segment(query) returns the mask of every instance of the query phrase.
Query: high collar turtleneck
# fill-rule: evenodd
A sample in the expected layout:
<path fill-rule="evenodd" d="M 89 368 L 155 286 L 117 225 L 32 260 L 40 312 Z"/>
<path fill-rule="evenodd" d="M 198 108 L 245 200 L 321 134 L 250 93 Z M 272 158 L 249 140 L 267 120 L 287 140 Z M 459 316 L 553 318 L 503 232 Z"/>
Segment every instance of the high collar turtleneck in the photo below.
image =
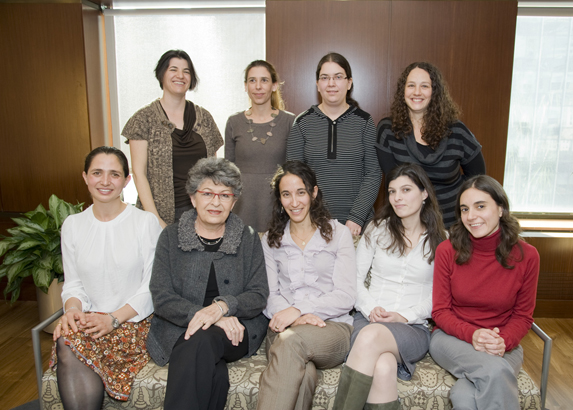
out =
<path fill-rule="evenodd" d="M 471 240 L 474 252 L 487 253 L 495 253 L 496 249 L 500 243 L 501 237 L 501 228 L 498 228 L 498 230 L 492 234 L 488 236 L 480 238 L 475 238 L 470 235 Z"/>

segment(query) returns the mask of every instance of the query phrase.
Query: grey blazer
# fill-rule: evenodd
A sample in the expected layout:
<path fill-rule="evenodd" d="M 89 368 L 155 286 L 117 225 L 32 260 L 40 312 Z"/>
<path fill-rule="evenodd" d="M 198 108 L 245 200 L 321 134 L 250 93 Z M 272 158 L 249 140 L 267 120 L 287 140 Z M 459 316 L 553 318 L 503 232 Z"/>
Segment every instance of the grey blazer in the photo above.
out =
<path fill-rule="evenodd" d="M 262 342 L 268 325 L 268 319 L 261 313 L 266 305 L 269 292 L 263 251 L 258 234 L 250 227 L 245 227 L 239 217 L 231 213 L 226 223 L 224 238 L 218 252 L 206 252 L 197 237 L 194 228 L 197 215 L 195 209 L 183 213 L 179 223 L 165 227 L 158 240 L 150 285 L 155 310 L 147 340 L 147 348 L 154 361 L 161 366 L 168 363 L 173 347 L 180 336 L 186 331 L 188 324 L 196 312 L 202 309 L 211 265 L 214 264 L 220 296 L 214 299 L 224 301 L 229 308 L 228 316 L 237 316 L 248 330 L 248 355 L 254 354 Z"/>

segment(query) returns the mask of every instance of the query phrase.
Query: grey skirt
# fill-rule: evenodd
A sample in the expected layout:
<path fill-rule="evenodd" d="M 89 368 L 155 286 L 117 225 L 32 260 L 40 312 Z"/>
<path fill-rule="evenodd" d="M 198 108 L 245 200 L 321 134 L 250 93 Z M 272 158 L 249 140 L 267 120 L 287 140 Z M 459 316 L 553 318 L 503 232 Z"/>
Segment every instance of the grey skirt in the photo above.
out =
<path fill-rule="evenodd" d="M 416 362 L 420 360 L 425 356 L 429 349 L 430 337 L 430 331 L 425 325 L 410 325 L 403 323 L 389 322 L 391 323 L 382 323 L 376 322 L 371 325 L 382 325 L 387 327 L 394 337 L 397 344 L 402 363 L 398 363 L 397 376 L 402 380 L 410 380 L 416 368 Z M 360 312 L 356 312 L 354 316 L 354 330 L 351 336 L 351 349 L 359 333 L 363 328 L 371 323 Z"/>

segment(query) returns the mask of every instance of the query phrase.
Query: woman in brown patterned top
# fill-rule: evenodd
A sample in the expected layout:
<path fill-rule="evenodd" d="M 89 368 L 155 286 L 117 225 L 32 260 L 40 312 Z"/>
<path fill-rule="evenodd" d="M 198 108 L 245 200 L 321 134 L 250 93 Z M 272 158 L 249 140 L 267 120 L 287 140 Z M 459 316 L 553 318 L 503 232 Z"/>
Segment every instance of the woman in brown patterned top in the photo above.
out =
<path fill-rule="evenodd" d="M 163 91 L 163 96 L 135 113 L 126 124 L 122 132 L 130 144 L 132 168 L 138 195 L 137 206 L 156 215 L 162 227 L 177 221 L 183 212 L 193 208 L 185 189 L 188 170 L 201 158 L 216 156 L 217 151 L 223 144 L 223 139 L 210 113 L 203 108 L 185 99 L 186 92 L 195 88 L 199 80 L 189 56 L 184 50 L 169 50 L 161 56 L 155 69 L 155 74 Z"/>

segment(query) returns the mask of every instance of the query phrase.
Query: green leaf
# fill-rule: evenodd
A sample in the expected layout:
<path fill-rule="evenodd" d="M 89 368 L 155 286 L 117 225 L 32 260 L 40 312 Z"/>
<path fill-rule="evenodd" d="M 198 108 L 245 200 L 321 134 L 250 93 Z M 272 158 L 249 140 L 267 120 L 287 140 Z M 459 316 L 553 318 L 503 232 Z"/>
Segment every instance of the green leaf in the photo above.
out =
<path fill-rule="evenodd" d="M 39 266 L 33 266 L 32 273 L 35 285 L 40 288 L 47 294 L 47 289 L 50 285 L 54 278 L 54 274 L 51 269 L 46 269 Z"/>
<path fill-rule="evenodd" d="M 20 227 L 16 227 L 5 230 L 9 233 L 14 237 L 19 238 L 25 237 L 29 236 L 19 230 L 22 228 Z"/>
<path fill-rule="evenodd" d="M 33 216 L 39 214 L 47 215 L 46 209 L 45 209 L 41 203 L 36 207 L 36 209 L 35 210 L 27 212 L 22 215 L 24 215 L 31 219 L 32 219 Z"/>
<path fill-rule="evenodd" d="M 12 220 L 18 224 L 24 232 L 32 233 L 37 232 L 44 232 L 44 228 L 40 225 L 27 218 L 12 218 Z"/>
<path fill-rule="evenodd" d="M 16 246 L 19 241 L 20 240 L 16 240 L 13 238 L 7 238 L 1 241 L 0 242 L 0 257 L 9 250 Z"/>
<path fill-rule="evenodd" d="M 7 265 L 0 265 L 0 278 L 4 278 L 2 277 L 6 276 L 9 266 Z"/>
<path fill-rule="evenodd" d="M 52 195 L 49 199 L 49 206 L 50 212 L 55 221 L 57 229 L 61 226 L 61 225 L 63 221 L 60 216 L 58 209 L 60 202 L 59 198 L 55 195 Z"/>
<path fill-rule="evenodd" d="M 60 254 L 54 258 L 54 260 L 52 268 L 57 275 L 57 276 L 62 277 L 63 277 L 63 268 L 62 255 Z"/>
<path fill-rule="evenodd" d="M 47 245 L 46 249 L 51 252 L 57 253 L 59 254 L 61 253 L 60 246 L 61 240 L 60 236 L 55 236 L 57 237 L 53 237 Z"/>
<path fill-rule="evenodd" d="M 21 285 L 23 281 L 23 278 L 16 278 L 16 280 L 15 280 L 4 289 L 4 297 L 6 298 L 9 293 L 11 293 L 11 303 L 13 303 L 18 299 L 20 292 Z"/>
<path fill-rule="evenodd" d="M 7 265 L 12 265 L 21 261 L 26 260 L 30 262 L 37 258 L 33 255 L 33 251 L 29 250 L 15 250 L 6 254 L 3 263 Z"/>
<path fill-rule="evenodd" d="M 28 263 L 28 261 L 21 261 L 17 263 L 12 265 L 8 268 L 7 275 L 6 274 L 8 281 L 9 284 L 16 279 L 17 276 L 27 267 Z"/>
<path fill-rule="evenodd" d="M 25 250 L 33 247 L 39 245 L 44 245 L 43 241 L 39 241 L 35 239 L 31 238 L 27 238 L 22 241 L 17 249 L 18 250 Z"/>
<path fill-rule="evenodd" d="M 30 218 L 32 221 L 40 226 L 45 230 L 49 227 L 49 217 L 44 213 L 38 212 Z"/>
<path fill-rule="evenodd" d="M 53 256 L 49 253 L 45 252 L 40 259 L 38 259 L 34 262 L 35 266 L 37 266 L 44 269 L 51 270 L 53 265 Z"/>

